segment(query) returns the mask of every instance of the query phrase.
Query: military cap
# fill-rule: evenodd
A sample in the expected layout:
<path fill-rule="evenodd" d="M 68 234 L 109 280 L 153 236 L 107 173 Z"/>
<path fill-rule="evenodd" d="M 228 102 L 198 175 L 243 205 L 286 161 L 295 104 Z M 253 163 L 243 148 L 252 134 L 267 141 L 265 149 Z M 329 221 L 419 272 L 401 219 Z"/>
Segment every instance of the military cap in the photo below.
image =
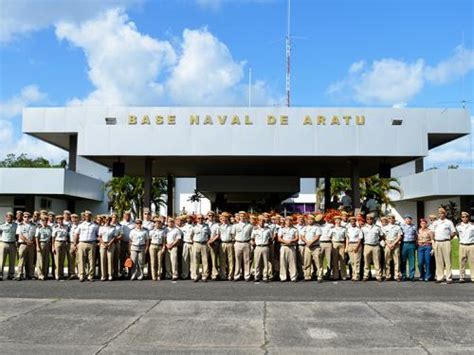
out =
<path fill-rule="evenodd" d="M 27 211 L 22 214 L 25 216 L 31 216 L 30 212 L 27 212 Z"/>
<path fill-rule="evenodd" d="M 70 215 L 72 216 L 71 217 L 77 218 L 76 217 L 78 218 L 80 216 L 75 213 Z"/>
<path fill-rule="evenodd" d="M 463 211 L 462 213 L 461 211 L 461 217 L 470 217 L 470 214 L 467 212 Z"/>
<path fill-rule="evenodd" d="M 368 213 L 370 214 L 367 214 L 366 218 L 370 218 L 374 219 L 375 217 L 376 216 L 372 213 Z"/>
<path fill-rule="evenodd" d="M 14 214 L 12 212 L 8 212 L 7 211 L 6 216 L 9 216 L 14 217 Z"/>
<path fill-rule="evenodd" d="M 405 215 L 404 216 L 405 220 L 406 218 L 413 219 L 413 217 L 411 215 L 407 214 Z"/>
<path fill-rule="evenodd" d="M 315 221 L 318 222 L 322 220 L 323 219 L 323 215 L 321 214 L 317 214 L 315 217 Z"/>
<path fill-rule="evenodd" d="M 71 215 L 71 212 L 69 210 L 65 210 L 64 209 L 63 214 Z"/>
<path fill-rule="evenodd" d="M 339 219 L 340 220 L 343 218 L 339 215 L 334 215 L 333 218 L 334 220 Z"/>
<path fill-rule="evenodd" d="M 55 213 L 53 211 L 49 211 L 47 214 L 50 216 L 55 216 Z"/>
<path fill-rule="evenodd" d="M 438 213 L 442 213 L 446 214 L 446 210 L 444 208 L 440 207 L 439 209 L 438 207 Z"/>
<path fill-rule="evenodd" d="M 82 213 L 84 213 L 84 215 L 92 215 L 92 212 L 88 210 L 86 210 Z"/>

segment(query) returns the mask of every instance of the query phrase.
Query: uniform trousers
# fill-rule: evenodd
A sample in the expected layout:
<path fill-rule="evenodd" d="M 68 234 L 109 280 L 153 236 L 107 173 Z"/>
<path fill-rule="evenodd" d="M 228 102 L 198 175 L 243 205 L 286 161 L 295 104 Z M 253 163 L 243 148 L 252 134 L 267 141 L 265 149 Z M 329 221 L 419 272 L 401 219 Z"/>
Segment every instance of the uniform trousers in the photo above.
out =
<path fill-rule="evenodd" d="M 1 260 L 0 278 L 3 278 L 3 270 L 6 263 L 7 255 L 9 259 L 9 262 L 8 277 L 13 278 L 15 275 L 16 252 L 17 251 L 16 244 L 15 242 L 8 243 L 6 242 L 0 242 L 0 262 Z"/>
<path fill-rule="evenodd" d="M 133 266 L 131 272 L 131 278 L 134 279 L 136 278 L 140 280 L 143 278 L 144 272 L 144 266 L 146 257 L 145 256 L 145 248 L 144 246 L 132 245 L 131 248 L 130 257 L 133 263 Z"/>
<path fill-rule="evenodd" d="M 304 275 L 304 257 L 305 245 L 303 244 L 298 244 L 297 247 L 297 273 L 299 278 L 302 278 Z"/>
<path fill-rule="evenodd" d="M 342 279 L 346 279 L 347 275 L 346 265 L 345 260 L 345 242 L 341 242 L 333 241 L 332 245 L 333 251 L 332 262 L 333 276 L 337 281 L 341 275 Z"/>
<path fill-rule="evenodd" d="M 391 249 L 386 244 L 384 252 L 385 258 L 385 275 L 386 279 L 391 279 L 392 275 L 391 274 L 391 263 L 393 260 L 394 266 L 394 278 L 399 280 L 400 276 L 400 246 L 398 245 Z"/>
<path fill-rule="evenodd" d="M 332 267 L 332 261 L 333 253 L 332 242 L 320 242 L 321 250 L 321 257 L 324 264 L 324 259 L 326 259 L 328 269 Z"/>
<path fill-rule="evenodd" d="M 106 247 L 102 245 L 100 247 L 100 254 L 101 274 L 101 279 L 105 279 L 113 277 L 114 261 L 115 248 L 115 244 L 111 244 L 110 246 Z"/>
<path fill-rule="evenodd" d="M 219 253 L 219 247 L 215 241 L 214 243 L 209 246 L 208 244 L 208 250 L 210 258 L 209 257 L 211 266 L 210 264 L 211 275 L 212 279 L 216 279 L 219 275 L 218 267 Z"/>
<path fill-rule="evenodd" d="M 95 274 L 95 263 L 96 243 L 94 242 L 89 243 L 85 242 L 79 242 L 78 249 L 78 260 L 79 278 L 83 280 L 86 276 L 90 279 L 93 279 Z"/>
<path fill-rule="evenodd" d="M 296 245 L 286 245 L 282 244 L 280 250 L 280 281 L 287 281 L 287 271 L 289 271 L 291 281 L 297 280 L 296 256 Z"/>
<path fill-rule="evenodd" d="M 317 268 L 318 279 L 322 280 L 323 276 L 323 269 L 321 249 L 320 245 L 313 244 L 311 247 L 305 246 L 304 257 L 304 276 L 305 280 L 310 280 L 312 277 L 312 267 L 313 261 Z"/>
<path fill-rule="evenodd" d="M 276 241 L 273 241 L 271 249 L 272 249 L 272 255 L 271 259 L 272 265 L 272 273 L 274 278 L 279 274 L 280 264 L 280 243 Z"/>
<path fill-rule="evenodd" d="M 234 246 L 232 242 L 221 242 L 219 246 L 220 250 L 219 252 L 220 262 L 220 276 L 222 280 L 229 279 L 227 280 L 232 280 L 234 272 Z"/>
<path fill-rule="evenodd" d="M 364 247 L 364 279 L 369 279 L 370 267 L 371 263 L 373 262 L 375 269 L 376 277 L 379 281 L 382 277 L 380 261 L 380 255 L 381 253 L 379 245 L 370 245 L 366 244 Z"/>
<path fill-rule="evenodd" d="M 33 245 L 28 245 L 24 243 L 20 243 L 18 250 L 19 257 L 17 269 L 17 277 L 20 278 L 24 276 L 30 279 L 34 277 L 34 263 L 33 265 L 34 260 L 35 246 Z"/>
<path fill-rule="evenodd" d="M 51 248 L 49 242 L 40 242 L 39 245 L 40 247 L 38 252 L 37 250 L 37 265 L 38 279 L 44 279 L 48 277 L 49 269 L 49 264 L 50 252 Z"/>
<path fill-rule="evenodd" d="M 66 256 L 68 265 L 68 276 L 71 277 L 77 277 L 77 273 L 76 269 L 77 265 L 76 260 L 77 250 L 74 250 L 74 246 L 73 243 L 69 242 L 68 244 Z"/>
<path fill-rule="evenodd" d="M 157 280 L 161 279 L 162 272 L 163 272 L 162 264 L 164 252 L 163 245 L 161 244 L 155 244 L 151 243 L 149 248 L 151 275 L 152 280 Z"/>
<path fill-rule="evenodd" d="M 193 244 L 188 242 L 184 242 L 183 244 L 181 262 L 181 278 L 183 279 L 187 279 L 191 274 L 191 278 L 194 279 L 195 278 L 194 273 L 194 269 L 192 265 L 192 248 Z"/>
<path fill-rule="evenodd" d="M 430 265 L 431 261 L 431 256 L 432 246 L 430 245 L 426 245 L 424 246 L 419 246 L 418 249 L 418 267 L 420 274 L 420 279 L 425 280 L 429 280 L 431 277 L 431 269 Z"/>
<path fill-rule="evenodd" d="M 176 246 L 171 249 L 165 249 L 165 262 L 167 271 L 173 279 L 178 278 L 178 247 Z"/>
<path fill-rule="evenodd" d="M 208 254 L 207 243 L 203 243 L 193 242 L 193 259 L 192 263 L 195 271 L 193 271 L 195 279 L 198 279 L 200 276 L 203 280 L 207 280 L 209 276 L 208 263 Z M 200 274 L 199 269 L 199 264 L 202 264 L 202 274 Z"/>
<path fill-rule="evenodd" d="M 241 276 L 242 266 L 244 270 L 244 279 L 249 280 L 251 276 L 250 273 L 250 246 L 249 242 L 238 242 L 236 241 L 234 245 L 235 255 L 235 261 L 234 280 L 239 280 Z"/>
<path fill-rule="evenodd" d="M 465 245 L 461 244 L 459 246 L 460 270 L 460 278 L 463 279 L 465 278 L 466 264 L 470 264 L 471 279 L 474 283 L 474 244 L 469 245 Z"/>
<path fill-rule="evenodd" d="M 402 244 L 401 263 L 401 268 L 402 278 L 406 278 L 407 276 L 407 270 L 406 272 L 407 264 L 407 260 L 408 262 L 409 269 L 408 276 L 411 279 L 413 279 L 415 274 L 415 258 L 416 246 L 414 242 L 405 242 Z"/>
<path fill-rule="evenodd" d="M 64 263 L 67 252 L 67 242 L 65 241 L 55 241 L 54 245 L 55 249 L 55 251 L 54 258 L 56 267 L 55 270 L 55 275 L 54 275 L 56 280 L 65 278 L 64 277 Z"/>
<path fill-rule="evenodd" d="M 436 263 L 436 281 L 442 281 L 445 276 L 447 282 L 452 280 L 451 257 L 451 244 L 450 239 L 446 241 L 436 241 L 435 257 Z"/>
<path fill-rule="evenodd" d="M 262 278 L 265 282 L 269 277 L 269 271 L 268 267 L 269 259 L 269 245 L 261 246 L 256 245 L 254 252 L 255 279 L 255 280 L 259 280 Z M 263 275 L 262 272 L 262 264 L 263 266 Z"/>
<path fill-rule="evenodd" d="M 348 248 L 349 259 L 351 264 L 352 270 L 352 280 L 357 281 L 360 279 L 360 264 L 362 251 L 360 250 L 363 248 L 358 248 L 358 243 L 349 243 Z"/>

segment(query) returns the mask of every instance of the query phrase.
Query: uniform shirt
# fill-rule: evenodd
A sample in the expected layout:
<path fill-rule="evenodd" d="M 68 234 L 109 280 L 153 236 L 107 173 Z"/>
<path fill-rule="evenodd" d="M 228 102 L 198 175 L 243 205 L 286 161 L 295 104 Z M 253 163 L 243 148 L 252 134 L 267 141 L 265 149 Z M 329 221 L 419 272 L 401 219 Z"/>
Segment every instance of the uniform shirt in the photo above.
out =
<path fill-rule="evenodd" d="M 270 232 L 271 230 L 272 237 L 276 234 L 278 233 L 279 226 L 277 224 L 271 223 L 269 225 Z"/>
<path fill-rule="evenodd" d="M 139 230 L 135 228 L 135 229 L 131 230 L 130 233 L 129 237 L 130 237 L 129 241 L 133 247 L 140 247 L 144 246 L 149 238 L 148 230 L 144 228 L 139 229 Z"/>
<path fill-rule="evenodd" d="M 218 231 L 220 239 L 223 242 L 231 242 L 232 240 L 232 225 L 230 224 L 221 224 L 219 227 Z"/>
<path fill-rule="evenodd" d="M 160 228 L 155 228 L 150 231 L 149 234 L 150 239 L 152 244 L 158 245 L 162 245 L 165 240 L 166 240 L 166 235 L 168 230 L 166 227 L 162 227 Z"/>
<path fill-rule="evenodd" d="M 65 242 L 69 240 L 69 228 L 66 226 L 57 224 L 53 229 L 53 239 L 54 237 L 56 242 L 57 241 Z"/>
<path fill-rule="evenodd" d="M 354 226 L 350 225 L 346 228 L 346 238 L 348 239 L 349 243 L 356 243 L 363 239 L 363 234 L 362 230 L 358 227 L 357 226 L 353 227 Z"/>
<path fill-rule="evenodd" d="M 117 236 L 117 231 L 116 226 L 108 225 L 110 226 L 101 226 L 99 229 L 99 234 L 102 238 L 102 240 L 106 243 L 110 242 L 113 238 Z"/>
<path fill-rule="evenodd" d="M 211 237 L 214 238 L 219 235 L 219 223 L 215 222 L 212 222 L 208 224 L 211 231 Z"/>
<path fill-rule="evenodd" d="M 177 227 L 171 228 L 173 229 L 168 228 L 168 230 L 166 234 L 166 240 L 167 244 L 170 244 L 176 241 L 177 240 L 181 240 L 182 238 L 182 233 Z"/>
<path fill-rule="evenodd" d="M 17 225 L 15 222 L 9 223 L 6 222 L 0 225 L 0 227 L 1 241 L 10 243 L 16 241 L 16 237 Z"/>
<path fill-rule="evenodd" d="M 322 233 L 320 238 L 320 242 L 326 242 L 331 241 L 331 229 L 335 226 L 331 223 L 326 223 L 321 227 Z"/>
<path fill-rule="evenodd" d="M 71 224 L 70 228 L 69 229 L 69 241 L 72 242 L 74 241 L 77 230 L 79 226 L 79 224 Z"/>
<path fill-rule="evenodd" d="M 322 232 L 320 226 L 316 225 L 309 225 L 305 227 L 304 233 L 305 239 L 309 242 L 311 242 L 316 239 L 316 238 L 321 236 Z M 319 245 L 319 241 L 317 242 L 312 244 L 312 246 L 314 246 Z"/>
<path fill-rule="evenodd" d="M 399 236 L 399 235 L 403 234 L 401 227 L 395 224 L 389 224 L 383 227 L 382 228 L 383 233 L 384 232 L 386 240 L 390 242 L 394 242 Z"/>
<path fill-rule="evenodd" d="M 191 223 L 186 223 L 181 229 L 183 233 L 183 241 L 186 243 L 191 243 L 193 242 L 192 238 L 192 234 L 193 224 Z"/>
<path fill-rule="evenodd" d="M 211 233 L 209 226 L 206 224 L 196 224 L 192 229 L 191 235 L 194 242 L 203 243 L 207 242 L 209 240 Z"/>
<path fill-rule="evenodd" d="M 270 241 L 272 237 L 271 234 L 271 230 L 267 227 L 258 227 L 254 229 L 253 230 L 251 236 L 257 246 L 268 246 Z"/>
<path fill-rule="evenodd" d="M 348 221 L 345 221 L 341 220 L 341 226 L 345 228 L 346 228 L 351 225 L 350 224 Z"/>
<path fill-rule="evenodd" d="M 378 226 L 374 224 L 372 225 L 367 224 L 363 227 L 362 228 L 363 236 L 365 244 L 374 245 L 379 245 L 380 239 L 383 235 L 382 229 Z"/>
<path fill-rule="evenodd" d="M 461 223 L 457 225 L 457 231 L 459 235 L 459 240 L 460 244 L 474 244 L 474 223 Z"/>
<path fill-rule="evenodd" d="M 345 228 L 341 226 L 342 227 L 333 227 L 330 231 L 331 238 L 333 242 L 341 242 L 339 243 L 345 242 L 346 233 L 346 229 Z"/>
<path fill-rule="evenodd" d="M 22 223 L 18 225 L 16 233 L 17 234 L 31 241 L 34 239 L 37 227 L 36 224 L 32 223 L 31 222 L 27 223 L 22 222 Z M 20 238 L 20 243 L 22 243 L 22 241 Z"/>
<path fill-rule="evenodd" d="M 299 238 L 298 243 L 298 245 L 305 245 L 305 243 L 302 239 L 303 234 L 306 227 L 304 224 L 297 224 L 296 227 L 298 231 Z"/>
<path fill-rule="evenodd" d="M 38 238 L 39 242 L 45 243 L 50 242 L 53 232 L 52 227 L 48 225 L 44 226 L 40 225 L 36 230 L 36 232 L 35 237 Z"/>
<path fill-rule="evenodd" d="M 451 238 L 451 234 L 456 232 L 453 222 L 445 218 L 444 220 L 439 219 L 434 222 L 433 221 L 433 225 L 435 236 L 435 240 L 437 241 L 441 241 L 450 240 Z"/>
<path fill-rule="evenodd" d="M 143 221 L 143 228 L 147 229 L 149 231 L 153 229 L 154 227 L 154 222 L 150 220 L 151 221 L 145 220 L 147 221 Z"/>
<path fill-rule="evenodd" d="M 98 235 L 99 227 L 96 223 L 91 221 L 92 222 L 83 221 L 85 222 L 80 223 L 76 231 L 76 234 L 79 234 L 79 242 L 93 242 L 97 240 Z"/>
<path fill-rule="evenodd" d="M 417 227 L 413 224 L 409 224 L 403 223 L 401 226 L 401 227 L 403 234 L 403 242 L 414 242 L 417 238 Z"/>
<path fill-rule="evenodd" d="M 278 235 L 281 238 L 285 241 L 289 241 L 294 239 L 295 235 L 296 237 L 298 236 L 298 232 L 296 228 L 292 227 L 284 227 L 279 230 Z"/>
<path fill-rule="evenodd" d="M 135 225 L 133 222 L 129 221 L 130 222 L 122 221 L 121 223 L 121 227 L 122 241 L 126 243 L 130 241 L 130 233 L 134 228 L 135 230 Z"/>
<path fill-rule="evenodd" d="M 246 223 L 240 222 L 239 223 L 234 225 L 233 232 L 234 237 L 236 241 L 242 242 L 246 242 L 250 241 L 253 228 L 253 227 L 250 223 Z"/>

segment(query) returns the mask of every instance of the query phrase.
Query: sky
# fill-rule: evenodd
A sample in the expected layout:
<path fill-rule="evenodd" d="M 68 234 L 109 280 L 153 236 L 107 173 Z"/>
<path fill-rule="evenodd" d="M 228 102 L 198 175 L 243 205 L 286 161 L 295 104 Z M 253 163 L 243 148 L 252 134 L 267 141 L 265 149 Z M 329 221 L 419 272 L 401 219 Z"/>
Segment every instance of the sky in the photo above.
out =
<path fill-rule="evenodd" d="M 244 106 L 248 104 L 248 72 L 252 70 L 252 104 L 256 106 L 285 105 L 285 38 L 287 31 L 287 0 L 0 0 L 0 158 L 9 153 L 26 153 L 31 156 L 44 156 L 56 162 L 66 157 L 65 152 L 21 133 L 21 109 L 28 106 L 103 105 L 181 106 Z M 474 67 L 474 2 L 469 0 L 292 0 L 291 12 L 292 54 L 291 106 L 414 107 L 461 107 L 463 99 L 467 109 L 472 110 Z M 432 150 L 424 166 L 444 168 L 451 164 L 473 168 L 472 135 Z M 474 127 L 474 114 L 470 120 Z"/>

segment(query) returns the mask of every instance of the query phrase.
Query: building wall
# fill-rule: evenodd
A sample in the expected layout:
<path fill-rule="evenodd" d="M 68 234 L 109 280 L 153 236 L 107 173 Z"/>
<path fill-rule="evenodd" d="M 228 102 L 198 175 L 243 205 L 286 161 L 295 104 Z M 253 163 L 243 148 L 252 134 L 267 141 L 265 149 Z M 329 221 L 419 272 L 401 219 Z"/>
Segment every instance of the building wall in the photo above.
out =
<path fill-rule="evenodd" d="M 57 214 L 62 213 L 66 208 L 67 210 L 67 201 L 62 199 L 48 197 L 40 196 L 35 196 L 34 201 L 34 209 L 37 210 L 45 209 L 49 211 L 52 211 Z"/>
<path fill-rule="evenodd" d="M 461 207 L 461 203 L 460 198 L 461 197 L 457 196 L 455 197 L 445 198 L 432 200 L 428 201 L 425 201 L 425 218 L 426 218 L 431 214 L 437 214 L 437 209 L 443 204 L 448 204 L 449 200 L 455 202 L 459 210 Z"/>
<path fill-rule="evenodd" d="M 417 208 L 416 201 L 396 201 L 393 206 L 387 209 L 387 213 L 393 213 L 398 221 L 402 221 L 404 216 L 408 214 L 409 215 L 414 216 L 412 217 L 417 218 Z"/>

